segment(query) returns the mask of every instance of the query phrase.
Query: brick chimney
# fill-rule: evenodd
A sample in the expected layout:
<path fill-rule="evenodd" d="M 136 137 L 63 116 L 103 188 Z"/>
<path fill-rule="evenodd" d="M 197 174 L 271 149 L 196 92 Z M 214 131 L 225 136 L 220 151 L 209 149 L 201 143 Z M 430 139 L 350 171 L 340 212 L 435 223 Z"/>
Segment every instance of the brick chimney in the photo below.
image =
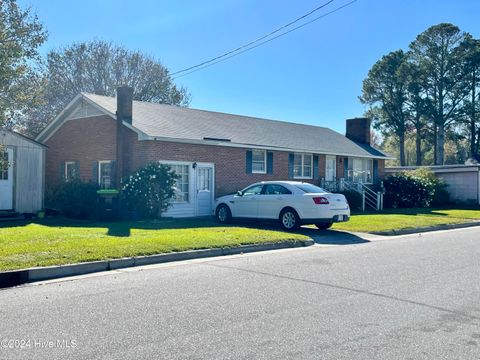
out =
<path fill-rule="evenodd" d="M 124 141 L 125 126 L 123 125 L 123 121 L 132 124 L 133 102 L 133 88 L 126 86 L 117 87 L 117 107 L 116 116 L 117 120 L 116 157 L 116 171 L 115 182 L 117 187 L 120 186 L 121 179 L 125 176 L 125 164 Z"/>
<path fill-rule="evenodd" d="M 354 141 L 370 145 L 370 138 L 371 134 L 370 131 L 371 123 L 371 119 L 367 118 L 355 118 L 351 119 L 346 119 L 346 137 L 351 140 Z"/>
<path fill-rule="evenodd" d="M 126 86 L 122 86 L 117 88 L 117 120 L 122 120 L 127 122 L 131 124 L 132 122 L 133 100 L 133 88 Z"/>

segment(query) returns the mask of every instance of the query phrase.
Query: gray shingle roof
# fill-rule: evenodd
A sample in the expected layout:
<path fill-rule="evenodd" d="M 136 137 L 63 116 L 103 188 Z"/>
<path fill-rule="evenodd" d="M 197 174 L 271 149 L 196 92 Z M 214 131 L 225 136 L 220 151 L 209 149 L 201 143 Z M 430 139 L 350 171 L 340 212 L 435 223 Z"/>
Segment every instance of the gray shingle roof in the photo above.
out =
<path fill-rule="evenodd" d="M 365 157 L 386 157 L 388 156 L 373 147 L 363 144 L 359 144 L 330 129 L 323 127 L 249 117 L 168 105 L 134 101 L 132 126 L 151 137 L 162 137 L 186 140 L 203 141 L 207 138 L 222 139 L 227 139 L 234 144 L 290 149 L 319 153 L 360 156 Z M 116 112 L 116 98 L 90 94 L 82 94 L 87 98 L 112 114 Z"/>

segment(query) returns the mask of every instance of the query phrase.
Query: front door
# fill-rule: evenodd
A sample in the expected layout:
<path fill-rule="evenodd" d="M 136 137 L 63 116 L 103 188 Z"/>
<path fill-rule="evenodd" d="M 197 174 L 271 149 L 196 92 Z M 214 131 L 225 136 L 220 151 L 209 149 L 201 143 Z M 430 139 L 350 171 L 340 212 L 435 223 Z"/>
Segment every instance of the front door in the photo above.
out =
<path fill-rule="evenodd" d="M 196 216 L 205 216 L 212 215 L 213 199 L 213 166 L 198 165 L 197 168 L 196 188 L 197 196 L 197 203 Z"/>
<path fill-rule="evenodd" d="M 326 167 L 325 180 L 329 182 L 335 181 L 336 179 L 336 156 L 332 156 L 328 155 L 326 157 Z"/>
<path fill-rule="evenodd" d="M 0 162 L 0 210 L 9 210 L 13 209 L 13 153 L 13 149 L 7 148 L 6 152 L 1 150 L 0 155 L 4 161 Z"/>

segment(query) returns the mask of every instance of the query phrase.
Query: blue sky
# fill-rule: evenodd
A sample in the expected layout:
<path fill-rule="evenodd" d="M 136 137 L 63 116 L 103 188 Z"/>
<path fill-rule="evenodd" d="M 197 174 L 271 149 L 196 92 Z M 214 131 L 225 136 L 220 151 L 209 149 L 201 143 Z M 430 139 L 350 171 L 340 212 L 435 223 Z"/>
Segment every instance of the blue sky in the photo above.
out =
<path fill-rule="evenodd" d="M 258 48 L 193 74 L 177 79 L 177 83 L 186 86 L 192 94 L 191 107 L 231 113 L 326 126 L 343 133 L 345 118 L 361 116 L 366 109 L 358 100 L 363 80 L 371 67 L 382 55 L 400 48 L 406 49 L 411 41 L 429 26 L 442 22 L 451 22 L 478 38 L 480 34 L 480 0 L 403 0 L 399 1 L 379 0 L 358 0 L 353 5 Z M 259 37 L 326 2 L 326 0 L 304 0 L 300 1 L 282 0 L 204 0 L 200 1 L 190 0 L 165 1 L 155 0 L 88 0 L 76 1 L 54 0 L 18 0 L 22 6 L 31 5 L 49 31 L 49 38 L 42 51 L 81 41 L 96 39 L 111 41 L 156 57 L 173 72 L 206 60 Z M 323 11 L 324 13 L 349 1 L 336 0 Z"/>

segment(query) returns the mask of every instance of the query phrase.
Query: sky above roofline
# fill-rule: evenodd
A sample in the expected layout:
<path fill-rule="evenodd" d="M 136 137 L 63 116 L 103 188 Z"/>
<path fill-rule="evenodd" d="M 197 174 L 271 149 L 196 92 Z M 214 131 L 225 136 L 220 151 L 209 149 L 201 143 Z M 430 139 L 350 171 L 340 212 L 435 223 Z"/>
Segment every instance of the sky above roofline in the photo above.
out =
<path fill-rule="evenodd" d="M 419 33 L 439 22 L 451 22 L 478 38 L 480 34 L 480 1 L 412 0 L 397 1 L 373 0 L 359 0 L 352 5 L 325 18 L 256 49 L 206 69 L 178 79 L 177 83 L 186 86 L 192 94 L 191 107 L 200 109 L 329 127 L 341 133 L 345 133 L 345 119 L 362 116 L 366 108 L 358 100 L 363 80 L 371 66 L 383 55 L 400 48 L 406 49 Z M 305 0 L 301 2 L 266 0 L 182 1 L 139 0 L 134 2 L 112 0 L 72 2 L 61 0 L 18 0 L 22 6 L 31 5 L 50 33 L 49 39 L 42 49 L 42 53 L 78 41 L 100 39 L 110 41 L 155 56 L 173 72 L 203 61 L 261 36 L 318 6 L 325 1 Z M 324 12 L 348 2 L 335 0 Z"/>

